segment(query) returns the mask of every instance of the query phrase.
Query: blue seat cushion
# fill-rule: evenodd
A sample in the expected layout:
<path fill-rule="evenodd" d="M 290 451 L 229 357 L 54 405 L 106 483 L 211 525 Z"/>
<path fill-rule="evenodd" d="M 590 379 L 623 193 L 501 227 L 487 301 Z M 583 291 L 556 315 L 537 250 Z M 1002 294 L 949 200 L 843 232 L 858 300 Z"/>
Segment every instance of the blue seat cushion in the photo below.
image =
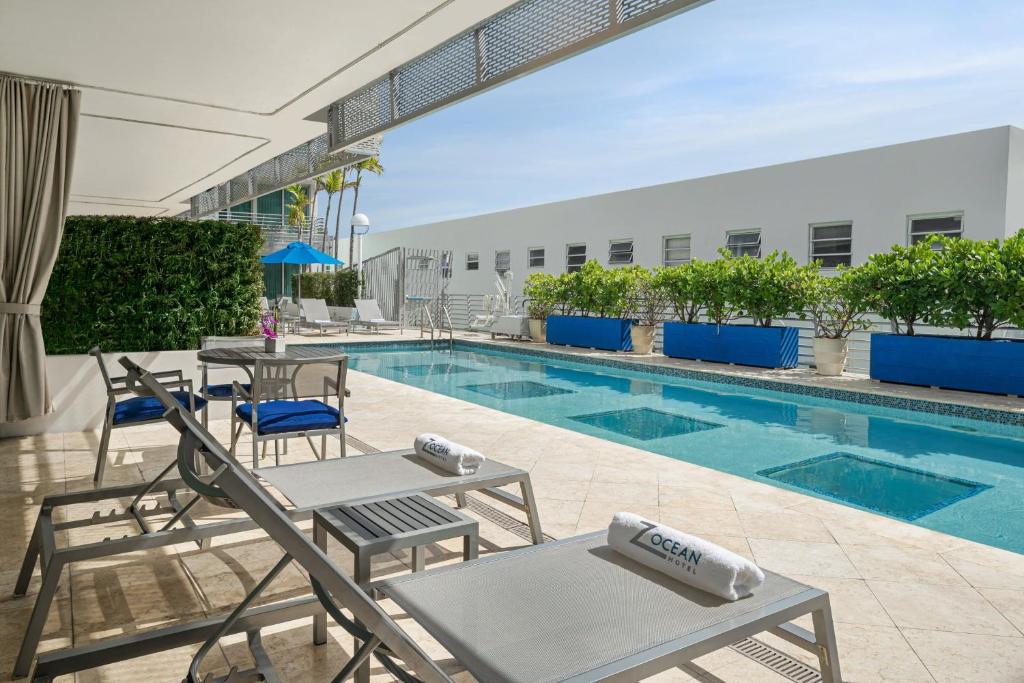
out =
<path fill-rule="evenodd" d="M 206 386 L 204 395 L 215 398 L 231 398 L 233 391 L 233 383 L 226 383 L 224 384 L 211 384 Z M 247 392 L 251 392 L 251 385 L 247 383 L 243 383 L 239 385 Z"/>
<path fill-rule="evenodd" d="M 317 400 L 276 400 L 258 403 L 258 434 L 288 433 L 322 429 L 330 429 L 340 427 L 340 410 Z M 235 408 L 237 416 L 251 426 L 252 416 L 252 403 L 246 403 Z"/>
<path fill-rule="evenodd" d="M 130 398 L 116 403 L 113 421 L 114 425 L 138 422 L 161 418 L 164 412 L 163 406 L 156 397 L 148 396 Z M 189 392 L 180 390 L 170 392 L 181 405 L 187 408 L 189 407 Z M 197 395 L 194 400 L 197 412 L 207 405 L 207 401 Z"/>

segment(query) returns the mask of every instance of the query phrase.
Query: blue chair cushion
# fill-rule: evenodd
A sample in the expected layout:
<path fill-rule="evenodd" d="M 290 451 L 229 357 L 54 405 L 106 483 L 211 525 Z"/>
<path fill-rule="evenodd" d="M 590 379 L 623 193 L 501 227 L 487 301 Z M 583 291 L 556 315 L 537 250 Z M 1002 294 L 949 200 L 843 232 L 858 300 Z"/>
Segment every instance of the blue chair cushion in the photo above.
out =
<path fill-rule="evenodd" d="M 211 384 L 206 386 L 205 391 L 205 395 L 213 398 L 224 399 L 231 398 L 233 391 L 233 383 L 227 383 L 225 384 Z M 251 391 L 251 385 L 247 383 L 242 383 L 241 387 L 247 392 Z"/>
<path fill-rule="evenodd" d="M 130 398 L 116 403 L 113 422 L 115 425 L 138 422 L 161 418 L 164 412 L 164 408 L 156 397 L 148 396 Z M 182 406 L 189 408 L 189 392 L 180 390 L 170 392 Z M 197 411 L 206 406 L 207 401 L 196 395 L 195 400 L 195 407 Z"/>
<path fill-rule="evenodd" d="M 258 403 L 258 434 L 290 433 L 320 429 L 330 429 L 340 427 L 340 410 L 317 400 L 276 400 Z M 246 403 L 235 408 L 237 416 L 251 426 L 252 416 L 252 403 Z"/>

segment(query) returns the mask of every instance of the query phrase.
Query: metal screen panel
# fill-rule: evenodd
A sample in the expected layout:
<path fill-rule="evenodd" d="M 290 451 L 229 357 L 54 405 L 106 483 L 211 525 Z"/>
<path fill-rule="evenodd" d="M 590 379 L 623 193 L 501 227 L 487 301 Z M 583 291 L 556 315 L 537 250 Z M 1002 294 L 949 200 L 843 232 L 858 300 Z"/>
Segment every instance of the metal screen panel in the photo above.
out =
<path fill-rule="evenodd" d="M 438 47 L 396 71 L 394 79 L 395 88 L 396 116 L 400 118 L 407 116 L 436 102 L 440 102 L 474 85 L 476 79 L 477 65 L 474 33 L 466 33 Z"/>
<path fill-rule="evenodd" d="M 672 0 L 618 0 L 619 7 L 618 14 L 619 21 L 626 21 L 642 15 L 663 5 L 667 4 Z"/>
<path fill-rule="evenodd" d="M 341 107 L 343 132 L 346 138 L 358 139 L 390 122 L 392 116 L 390 87 L 389 78 L 385 77 L 363 88 L 344 100 Z"/>
<path fill-rule="evenodd" d="M 328 149 L 329 137 L 326 133 L 295 147 L 218 186 L 194 196 L 191 201 L 191 217 L 200 217 L 228 208 L 233 205 L 306 180 L 331 170 L 349 166 L 380 152 L 381 136 L 373 136 L 349 148 L 332 154 Z"/>
<path fill-rule="evenodd" d="M 595 35 L 610 26 L 609 0 L 526 0 L 497 15 L 481 27 L 482 60 L 482 80 L 491 79 Z"/>
<path fill-rule="evenodd" d="M 603 43 L 661 19 L 697 6 L 710 0 L 522 0 L 510 7 L 335 102 L 328 109 L 328 127 L 331 149 L 344 149 L 369 136 L 510 79 Z"/>

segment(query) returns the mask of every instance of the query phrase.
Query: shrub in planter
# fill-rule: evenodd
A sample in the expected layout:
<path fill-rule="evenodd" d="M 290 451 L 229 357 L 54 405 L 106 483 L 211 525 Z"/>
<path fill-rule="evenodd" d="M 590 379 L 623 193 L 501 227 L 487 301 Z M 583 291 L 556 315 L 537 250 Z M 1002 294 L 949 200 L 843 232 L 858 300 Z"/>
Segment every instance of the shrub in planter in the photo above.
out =
<path fill-rule="evenodd" d="M 808 284 L 816 271 L 814 266 L 799 266 L 789 254 L 774 252 L 761 260 L 746 256 L 737 258 L 722 250 L 723 258 L 704 266 L 711 283 L 704 306 L 713 324 L 687 323 L 665 324 L 665 354 L 670 356 L 765 367 L 789 368 L 797 366 L 799 329 L 791 327 L 773 327 L 771 322 L 802 309 L 806 303 Z M 754 325 L 730 325 L 724 324 L 738 315 L 753 318 Z"/>
<path fill-rule="evenodd" d="M 625 297 L 624 316 L 632 321 L 631 334 L 633 352 L 644 354 L 652 353 L 657 325 L 663 318 L 665 310 L 670 304 L 668 293 L 661 285 L 661 269 L 654 273 L 639 266 L 630 266 L 619 271 L 626 280 L 628 285 Z"/>
<path fill-rule="evenodd" d="M 292 275 L 292 290 L 297 296 L 299 291 L 299 281 L 301 277 L 301 292 L 303 298 L 312 299 L 324 299 L 328 306 L 335 306 L 352 307 L 358 292 L 358 271 L 350 269 L 344 269 L 331 272 L 309 272 Z"/>
<path fill-rule="evenodd" d="M 655 274 L 655 284 L 666 296 L 680 321 L 687 323 L 697 323 L 700 319 L 701 313 L 707 309 L 709 318 L 720 324 L 727 322 L 732 316 L 733 312 L 724 295 L 722 284 L 728 263 L 722 260 L 710 262 L 695 260 L 690 263 L 659 269 Z"/>
<path fill-rule="evenodd" d="M 564 314 L 548 316 L 546 335 L 547 343 L 611 350 L 631 351 L 630 321 L 622 318 L 629 276 L 620 269 L 605 270 L 597 261 L 589 261 L 578 271 L 560 276 L 558 294 L 562 299 L 558 306 Z"/>
<path fill-rule="evenodd" d="M 889 252 L 873 254 L 867 262 L 852 271 L 853 285 L 863 298 L 862 304 L 889 321 L 895 334 L 914 335 L 916 323 L 937 323 L 945 294 L 944 285 L 937 272 L 941 252 L 931 247 L 936 241 L 922 241 L 910 246 L 894 246 Z"/>
<path fill-rule="evenodd" d="M 881 306 L 894 310 L 893 300 L 905 307 L 898 310 L 903 327 L 894 324 L 895 334 L 872 334 L 871 377 L 878 380 L 992 393 L 1024 394 L 1024 342 L 1006 339 L 992 340 L 992 332 L 1008 324 L 1024 325 L 1024 237 L 1020 233 L 1000 244 L 999 240 L 983 241 L 935 239 L 923 245 L 931 254 L 926 272 L 916 280 L 926 291 L 922 301 L 900 292 L 894 286 L 872 291 L 870 296 Z M 918 311 L 907 304 L 916 300 L 921 311 L 915 319 L 936 325 L 975 330 L 972 338 L 931 335 L 914 335 L 910 315 Z M 890 257 L 874 259 L 874 279 L 866 281 L 868 285 L 895 281 L 907 268 L 905 261 Z M 915 254 L 922 262 L 928 255 Z"/>
<path fill-rule="evenodd" d="M 868 328 L 871 324 L 864 317 L 863 293 L 857 290 L 851 270 L 840 270 L 833 278 L 817 274 L 808 283 L 807 309 L 814 323 L 813 353 L 818 374 L 830 376 L 842 375 L 848 354 L 848 338 L 855 330 Z"/>
<path fill-rule="evenodd" d="M 544 327 L 548 316 L 554 311 L 557 299 L 558 280 L 556 276 L 546 273 L 532 273 L 526 279 L 524 285 L 524 295 L 528 298 L 527 309 L 529 321 L 531 339 L 536 342 L 541 342 L 545 341 Z"/>

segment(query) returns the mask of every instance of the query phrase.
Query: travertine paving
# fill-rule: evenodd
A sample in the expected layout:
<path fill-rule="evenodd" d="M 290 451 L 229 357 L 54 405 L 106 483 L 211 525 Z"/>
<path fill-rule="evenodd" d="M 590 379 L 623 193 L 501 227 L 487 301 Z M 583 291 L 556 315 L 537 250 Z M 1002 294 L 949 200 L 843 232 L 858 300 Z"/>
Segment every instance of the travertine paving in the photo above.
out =
<path fill-rule="evenodd" d="M 407 448 L 418 433 L 434 430 L 477 448 L 492 458 L 531 470 L 545 531 L 557 538 L 603 528 L 616 510 L 630 510 L 707 537 L 769 568 L 830 591 L 846 681 L 1024 681 L 1024 557 L 842 506 L 355 372 L 350 374 L 350 435 L 379 449 Z M 77 565 L 69 569 L 45 631 L 45 650 L 225 611 L 280 557 L 280 550 L 256 532 L 219 539 L 208 552 L 191 545 Z M 0 533 L 6 542 L 0 561 L 0 674 L 9 675 L 32 599 L 12 599 L 9 594 L 40 502 L 44 494 L 90 486 L 96 434 L 49 434 L 0 442 Z M 351 650 L 351 639 L 335 628 L 328 646 L 312 647 L 307 623 L 297 622 L 272 629 L 263 640 L 286 680 L 330 680 Z M 173 453 L 174 433 L 163 425 L 114 431 L 109 483 L 137 481 L 158 471 Z M 724 650 L 656 678 L 661 681 L 783 681 L 781 677 L 732 650 Z M 76 675 L 79 681 L 180 681 L 195 648 L 189 647 Z M 524 545 L 522 538 L 483 518 L 481 554 Z M 225 640 L 210 659 L 209 668 L 226 672 L 227 663 L 246 665 L 245 644 L 238 638 Z M 302 571 L 292 567 L 272 586 L 271 597 L 293 596 L 308 590 Z M 75 543 L 133 532 L 130 526 L 111 525 L 100 532 L 74 529 L 70 534 Z M 375 572 L 406 571 L 409 557 L 380 559 Z M 814 659 L 769 635 L 762 640 L 814 666 Z M 432 549 L 431 561 L 456 561 L 458 544 Z M 288 460 L 312 458 L 299 441 L 293 441 Z M 212 430 L 225 443 L 228 439 L 228 421 L 214 420 Z M 346 553 L 335 544 L 330 552 L 348 567 Z M 443 660 L 447 656 L 432 643 L 424 645 Z M 389 678 L 375 668 L 375 681 Z"/>

